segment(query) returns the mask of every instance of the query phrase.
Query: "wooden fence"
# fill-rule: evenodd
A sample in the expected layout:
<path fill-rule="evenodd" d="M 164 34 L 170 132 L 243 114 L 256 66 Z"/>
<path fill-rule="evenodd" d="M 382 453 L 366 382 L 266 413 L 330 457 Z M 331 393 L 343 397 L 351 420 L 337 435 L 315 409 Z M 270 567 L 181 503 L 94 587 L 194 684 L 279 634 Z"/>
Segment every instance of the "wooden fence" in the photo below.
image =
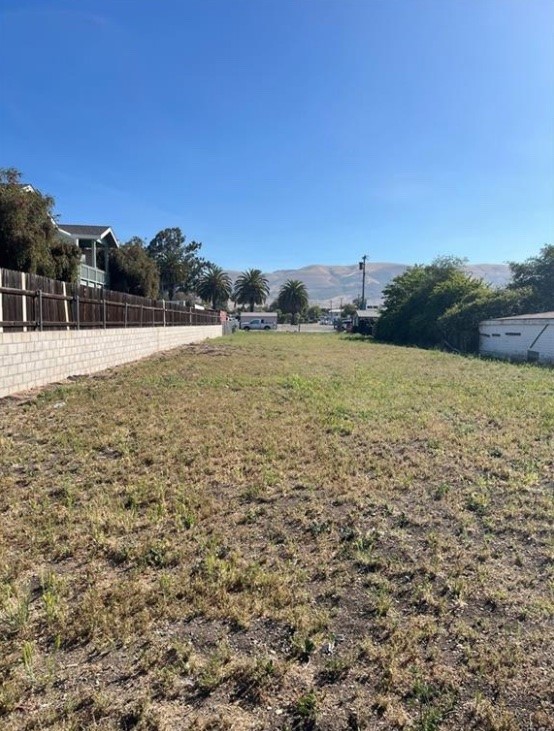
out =
<path fill-rule="evenodd" d="M 0 269 L 0 331 L 10 332 L 102 328 L 150 327 L 215 325 L 221 322 L 219 312 L 186 307 L 177 303 L 151 299 L 129 294 L 62 282 L 41 276 L 4 269 Z"/>

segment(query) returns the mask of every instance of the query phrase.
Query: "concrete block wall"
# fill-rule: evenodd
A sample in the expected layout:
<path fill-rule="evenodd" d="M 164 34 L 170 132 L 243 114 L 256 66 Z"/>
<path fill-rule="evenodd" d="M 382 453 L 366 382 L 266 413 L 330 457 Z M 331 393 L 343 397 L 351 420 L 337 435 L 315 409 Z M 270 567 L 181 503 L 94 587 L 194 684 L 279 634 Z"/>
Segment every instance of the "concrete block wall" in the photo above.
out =
<path fill-rule="evenodd" d="M 70 376 L 90 374 L 121 364 L 134 361 L 157 352 L 220 336 L 222 332 L 222 325 L 188 326 L 94 330 L 9 333 L 0 331 L 0 398 L 60 380 Z"/>

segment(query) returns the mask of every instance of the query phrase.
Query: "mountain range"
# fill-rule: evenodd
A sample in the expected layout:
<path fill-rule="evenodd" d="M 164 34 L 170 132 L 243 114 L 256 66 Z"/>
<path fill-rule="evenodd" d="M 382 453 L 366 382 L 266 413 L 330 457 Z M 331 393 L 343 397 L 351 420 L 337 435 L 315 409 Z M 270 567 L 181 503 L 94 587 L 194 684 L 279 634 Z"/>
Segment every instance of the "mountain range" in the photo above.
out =
<path fill-rule="evenodd" d="M 361 295 L 362 277 L 358 264 L 345 266 L 323 265 L 311 265 L 297 269 L 287 269 L 264 273 L 270 285 L 269 303 L 276 299 L 281 286 L 287 279 L 297 279 L 303 281 L 308 291 L 310 303 L 328 307 L 339 307 L 342 299 L 342 305 L 350 302 Z M 366 267 L 366 298 L 369 304 L 380 304 L 384 287 L 395 277 L 405 272 L 409 265 L 394 263 L 368 263 Z M 511 278 L 509 266 L 504 264 L 468 264 L 465 268 L 468 273 L 475 277 L 483 279 L 494 286 L 505 286 Z M 233 283 L 241 272 L 235 271 L 227 271 Z"/>

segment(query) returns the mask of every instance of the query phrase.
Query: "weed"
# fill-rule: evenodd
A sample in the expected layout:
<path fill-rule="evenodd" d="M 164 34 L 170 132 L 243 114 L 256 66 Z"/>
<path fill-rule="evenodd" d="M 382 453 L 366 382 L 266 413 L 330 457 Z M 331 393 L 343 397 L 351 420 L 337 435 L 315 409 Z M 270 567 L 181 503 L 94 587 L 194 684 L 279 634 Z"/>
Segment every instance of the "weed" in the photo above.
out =
<path fill-rule="evenodd" d="M 486 493 L 473 491 L 466 502 L 467 509 L 480 515 L 485 515 L 488 509 L 489 501 Z"/>
<path fill-rule="evenodd" d="M 342 680 L 347 676 L 349 671 L 352 666 L 353 662 L 351 658 L 346 656 L 342 657 L 333 657 L 326 661 L 323 668 L 318 675 L 318 679 L 321 684 L 329 684 L 336 683 Z"/>
<path fill-rule="evenodd" d="M 22 661 L 26 672 L 31 679 L 34 677 L 33 666 L 34 668 L 35 651 L 35 647 L 33 642 L 28 641 L 24 641 L 22 647 Z"/>
<path fill-rule="evenodd" d="M 310 658 L 317 648 L 316 641 L 310 636 L 302 633 L 298 633 L 293 637 L 292 646 L 292 656 L 297 658 L 302 662 L 308 662 Z"/>
<path fill-rule="evenodd" d="M 224 682 L 230 669 L 229 666 L 231 655 L 230 649 L 226 643 L 220 643 L 216 650 L 210 655 L 207 661 L 201 668 L 196 679 L 196 684 L 199 692 L 203 695 L 207 695 L 211 693 L 220 685 Z"/>
<path fill-rule="evenodd" d="M 450 486 L 446 484 L 442 483 L 437 486 L 434 492 L 434 499 L 438 501 L 442 499 L 447 496 L 450 490 Z"/>
<path fill-rule="evenodd" d="M 234 697 L 245 700 L 252 704 L 260 703 L 265 694 L 272 688 L 282 673 L 272 658 L 263 657 L 259 657 L 252 660 L 243 661 L 238 663 L 232 672 L 231 677 L 235 685 Z"/>
<path fill-rule="evenodd" d="M 314 728 L 317 718 L 318 699 L 316 694 L 312 689 L 299 697 L 292 706 L 292 713 L 294 721 L 293 729 L 302 729 L 307 731 Z"/>
<path fill-rule="evenodd" d="M 512 731 L 553 715 L 546 672 L 553 612 L 552 587 L 544 580 L 550 564 L 553 399 L 551 372 L 325 336 L 239 333 L 216 344 L 200 344 L 117 369 L 104 379 L 86 379 L 48 390 L 30 403 L 0 403 L 0 660 L 2 729 L 37 728 L 239 728 L 316 727 Z"/>

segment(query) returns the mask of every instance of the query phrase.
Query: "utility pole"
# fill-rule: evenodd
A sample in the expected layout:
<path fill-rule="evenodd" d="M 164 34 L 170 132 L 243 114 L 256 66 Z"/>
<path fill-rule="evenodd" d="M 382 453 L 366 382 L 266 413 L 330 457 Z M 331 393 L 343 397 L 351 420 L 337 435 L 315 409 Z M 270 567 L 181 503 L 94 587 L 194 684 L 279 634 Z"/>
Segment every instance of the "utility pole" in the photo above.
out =
<path fill-rule="evenodd" d="M 359 263 L 359 268 L 362 272 L 362 288 L 361 305 L 362 305 L 361 309 L 366 310 L 365 289 L 366 265 L 367 255 L 364 254 L 361 261 Z"/>

